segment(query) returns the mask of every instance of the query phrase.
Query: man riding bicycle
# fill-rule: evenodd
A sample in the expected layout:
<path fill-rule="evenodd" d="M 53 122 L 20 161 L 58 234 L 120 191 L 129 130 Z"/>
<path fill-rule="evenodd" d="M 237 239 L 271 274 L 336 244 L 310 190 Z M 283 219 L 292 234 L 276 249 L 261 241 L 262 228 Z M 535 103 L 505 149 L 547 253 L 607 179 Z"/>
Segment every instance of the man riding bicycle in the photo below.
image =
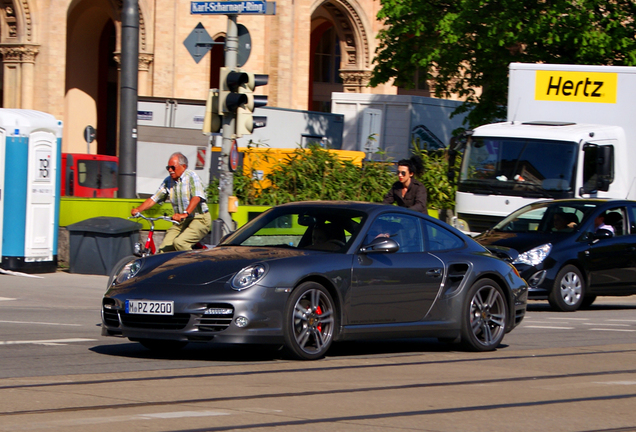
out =
<path fill-rule="evenodd" d="M 199 176 L 193 171 L 187 169 L 189 160 L 181 153 L 177 152 L 171 155 L 166 168 L 169 173 L 155 194 L 146 200 L 138 207 L 131 209 L 131 215 L 133 216 L 165 201 L 170 201 L 174 209 L 173 220 L 181 223 L 168 229 L 159 248 L 159 252 L 178 251 L 189 250 L 210 231 L 211 219 L 206 202 L 206 194 Z"/>

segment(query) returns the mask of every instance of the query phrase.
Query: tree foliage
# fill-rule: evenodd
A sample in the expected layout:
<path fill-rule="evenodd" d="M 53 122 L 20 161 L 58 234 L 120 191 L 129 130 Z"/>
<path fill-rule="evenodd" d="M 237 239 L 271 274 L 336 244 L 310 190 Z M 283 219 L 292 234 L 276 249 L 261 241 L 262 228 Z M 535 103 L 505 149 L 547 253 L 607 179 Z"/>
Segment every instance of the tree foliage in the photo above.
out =
<path fill-rule="evenodd" d="M 454 93 L 467 101 L 456 112 L 464 112 L 474 105 L 467 118 L 470 127 L 504 118 L 506 113 L 508 64 L 512 62 L 574 64 L 636 65 L 636 2 L 632 0 L 472 0 L 380 0 L 382 5 L 377 17 L 387 25 L 380 33 L 371 85 L 377 85 L 395 78 L 396 84 L 409 87 L 416 73 L 435 81 L 432 90 L 437 97 L 448 97 Z"/>

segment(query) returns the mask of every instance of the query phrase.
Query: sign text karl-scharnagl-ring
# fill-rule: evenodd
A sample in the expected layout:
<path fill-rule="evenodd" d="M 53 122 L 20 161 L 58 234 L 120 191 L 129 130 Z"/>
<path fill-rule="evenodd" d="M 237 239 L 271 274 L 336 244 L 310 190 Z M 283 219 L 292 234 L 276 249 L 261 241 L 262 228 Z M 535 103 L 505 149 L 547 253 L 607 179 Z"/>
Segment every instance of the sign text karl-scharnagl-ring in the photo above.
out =
<path fill-rule="evenodd" d="M 191 2 L 191 14 L 252 14 L 271 15 L 275 14 L 275 2 L 271 2 L 256 0 L 252 1 L 195 1 Z"/>

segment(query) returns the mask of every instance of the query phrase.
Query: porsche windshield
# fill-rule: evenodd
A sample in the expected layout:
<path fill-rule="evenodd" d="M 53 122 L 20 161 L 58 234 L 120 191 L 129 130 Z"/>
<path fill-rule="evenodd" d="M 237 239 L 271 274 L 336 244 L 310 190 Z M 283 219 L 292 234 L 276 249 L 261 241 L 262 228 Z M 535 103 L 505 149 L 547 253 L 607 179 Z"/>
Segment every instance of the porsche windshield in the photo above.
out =
<path fill-rule="evenodd" d="M 282 207 L 265 212 L 232 235 L 220 244 L 225 245 L 262 246 L 307 249 L 337 252 L 344 252 L 357 235 L 366 217 L 365 213 L 353 210 L 312 207 Z"/>
<path fill-rule="evenodd" d="M 576 164 L 577 144 L 572 142 L 530 139 L 475 137 L 468 144 L 464 154 L 458 187 L 459 192 L 531 197 L 562 198 L 573 197 Z"/>
<path fill-rule="evenodd" d="M 545 233 L 552 232 L 556 233 L 563 232 L 572 232 L 578 230 L 586 218 L 597 206 L 596 204 L 571 202 L 563 203 L 552 202 L 554 203 L 540 203 L 529 205 L 518 210 L 507 217 L 493 228 L 493 231 L 516 232 L 540 232 Z"/>

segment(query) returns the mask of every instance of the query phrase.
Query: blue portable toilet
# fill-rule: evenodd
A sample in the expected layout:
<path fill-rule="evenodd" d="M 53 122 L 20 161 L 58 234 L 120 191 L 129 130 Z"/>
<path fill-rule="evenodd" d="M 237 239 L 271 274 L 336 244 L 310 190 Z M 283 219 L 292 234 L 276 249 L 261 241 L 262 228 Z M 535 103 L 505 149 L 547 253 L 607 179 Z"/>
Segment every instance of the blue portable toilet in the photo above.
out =
<path fill-rule="evenodd" d="M 55 272 L 57 267 L 57 251 L 59 219 L 60 191 L 62 123 L 49 114 L 33 110 L 15 109 L 0 109 L 0 252 L 1 260 L 0 267 L 7 270 L 35 273 Z"/>

